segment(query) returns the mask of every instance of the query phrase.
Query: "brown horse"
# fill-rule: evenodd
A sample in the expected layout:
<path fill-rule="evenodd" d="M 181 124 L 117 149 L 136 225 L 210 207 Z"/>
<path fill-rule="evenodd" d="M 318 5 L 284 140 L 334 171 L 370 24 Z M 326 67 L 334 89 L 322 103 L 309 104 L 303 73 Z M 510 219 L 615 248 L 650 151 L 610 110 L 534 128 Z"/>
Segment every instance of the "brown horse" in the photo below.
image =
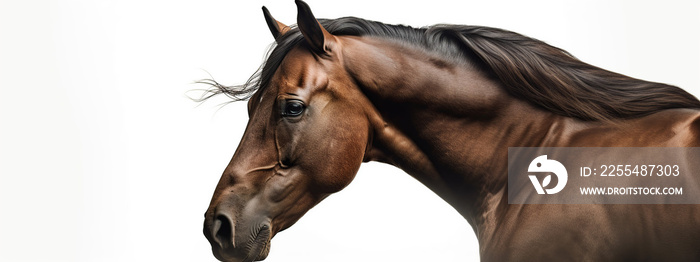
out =
<path fill-rule="evenodd" d="M 439 25 L 421 29 L 390 25 L 354 18 L 317 20 L 304 2 L 298 0 L 298 27 L 290 27 L 278 22 L 263 8 L 266 20 L 277 44 L 258 74 L 242 86 L 227 87 L 210 80 L 206 82 L 214 86 L 208 96 L 223 93 L 237 100 L 248 100 L 249 123 L 239 146 L 221 177 L 205 216 L 204 234 L 211 243 L 214 255 L 222 261 L 250 261 L 263 259 L 268 255 L 271 237 L 292 225 L 306 212 L 329 195 L 342 189 L 352 181 L 362 162 L 381 161 L 401 168 L 448 202 L 470 223 L 479 241 L 481 258 L 486 261 L 541 260 L 579 260 L 602 261 L 641 260 L 700 260 L 700 205 L 514 205 L 507 202 L 508 147 L 700 147 L 700 101 L 680 88 L 631 78 L 583 63 L 562 50 L 525 36 L 499 29 L 473 26 Z"/>

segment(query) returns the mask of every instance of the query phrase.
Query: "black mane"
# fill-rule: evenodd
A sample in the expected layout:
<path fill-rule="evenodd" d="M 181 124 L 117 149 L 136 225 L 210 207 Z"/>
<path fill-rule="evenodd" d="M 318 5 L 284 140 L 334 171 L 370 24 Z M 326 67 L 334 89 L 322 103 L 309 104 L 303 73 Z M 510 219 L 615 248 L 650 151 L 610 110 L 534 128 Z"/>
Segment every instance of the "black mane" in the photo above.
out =
<path fill-rule="evenodd" d="M 399 25 L 392 25 L 351 17 L 335 19 L 320 19 L 319 21 L 331 34 L 380 37 L 395 40 L 444 54 L 446 58 L 464 59 L 471 63 L 479 65 L 484 71 L 498 78 L 510 94 L 554 113 L 585 120 L 605 120 L 619 118 L 634 118 L 673 108 L 700 108 L 700 101 L 692 95 L 680 88 L 665 84 L 650 82 L 633 78 L 599 68 L 580 61 L 565 51 L 542 42 L 513 32 L 495 28 L 459 25 L 438 25 L 422 28 L 415 28 Z M 213 86 L 200 100 L 204 100 L 218 94 L 224 94 L 236 101 L 249 99 L 258 89 L 265 88 L 288 51 L 301 42 L 303 37 L 297 28 L 293 28 L 279 39 L 279 44 L 272 49 L 265 64 L 243 85 L 235 86 L 224 86 L 213 80 L 199 81 Z"/>

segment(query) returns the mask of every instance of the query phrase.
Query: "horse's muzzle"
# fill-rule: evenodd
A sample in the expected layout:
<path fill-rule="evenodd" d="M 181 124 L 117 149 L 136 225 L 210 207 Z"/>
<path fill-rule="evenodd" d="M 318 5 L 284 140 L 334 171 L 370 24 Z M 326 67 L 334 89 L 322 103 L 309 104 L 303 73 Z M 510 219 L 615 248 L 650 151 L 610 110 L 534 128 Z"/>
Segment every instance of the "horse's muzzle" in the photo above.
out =
<path fill-rule="evenodd" d="M 246 230 L 243 232 L 253 232 L 253 234 L 248 234 L 241 236 L 236 235 L 236 226 L 235 216 L 226 212 L 216 212 L 210 216 L 209 212 L 205 215 L 204 230 L 204 234 L 211 244 L 213 253 L 216 258 L 221 261 L 232 262 L 249 262 L 262 260 L 266 258 L 269 252 L 271 235 L 271 227 L 269 223 L 256 224 L 253 230 Z"/>

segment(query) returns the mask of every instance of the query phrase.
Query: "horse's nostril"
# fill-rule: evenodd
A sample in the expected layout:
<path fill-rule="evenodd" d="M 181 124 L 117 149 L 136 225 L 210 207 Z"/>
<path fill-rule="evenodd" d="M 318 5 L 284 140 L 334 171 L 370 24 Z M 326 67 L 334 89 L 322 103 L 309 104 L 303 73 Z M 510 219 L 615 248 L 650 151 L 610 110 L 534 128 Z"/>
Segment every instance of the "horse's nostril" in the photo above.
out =
<path fill-rule="evenodd" d="M 233 239 L 232 222 L 226 215 L 220 214 L 216 216 L 213 226 L 214 239 L 218 243 L 221 248 L 225 249 L 233 246 Z"/>

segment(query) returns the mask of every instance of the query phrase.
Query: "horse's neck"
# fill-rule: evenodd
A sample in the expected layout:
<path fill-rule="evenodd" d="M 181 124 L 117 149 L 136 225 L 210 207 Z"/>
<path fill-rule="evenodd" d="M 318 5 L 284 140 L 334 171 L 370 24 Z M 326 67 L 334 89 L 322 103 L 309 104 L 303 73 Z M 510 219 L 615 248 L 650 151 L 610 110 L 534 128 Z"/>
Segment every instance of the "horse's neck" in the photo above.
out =
<path fill-rule="evenodd" d="M 643 118 L 610 122 L 581 121 L 556 115 L 533 106 L 508 94 L 499 82 L 465 64 L 453 63 L 414 48 L 398 45 L 376 47 L 378 41 L 368 43 L 351 37 L 344 56 L 346 68 L 377 110 L 369 114 L 373 131 L 373 138 L 366 159 L 387 162 L 404 170 L 442 197 L 467 219 L 485 248 L 497 242 L 495 230 L 509 226 L 520 205 L 508 205 L 506 192 L 507 178 L 507 147 L 614 146 L 700 146 L 700 113 L 695 110 L 681 109 L 664 111 Z"/>
<path fill-rule="evenodd" d="M 346 50 L 343 57 L 347 69 L 376 108 L 376 113 L 373 117 L 374 137 L 367 159 L 386 162 L 401 168 L 430 188 L 453 206 L 474 226 L 493 198 L 503 193 L 507 180 L 507 146 L 540 146 L 551 133 L 564 131 L 557 128 L 565 119 L 536 108 L 507 94 L 499 83 L 466 63 L 459 64 L 415 48 L 373 40 L 368 42 L 352 38 L 346 41 Z"/>

